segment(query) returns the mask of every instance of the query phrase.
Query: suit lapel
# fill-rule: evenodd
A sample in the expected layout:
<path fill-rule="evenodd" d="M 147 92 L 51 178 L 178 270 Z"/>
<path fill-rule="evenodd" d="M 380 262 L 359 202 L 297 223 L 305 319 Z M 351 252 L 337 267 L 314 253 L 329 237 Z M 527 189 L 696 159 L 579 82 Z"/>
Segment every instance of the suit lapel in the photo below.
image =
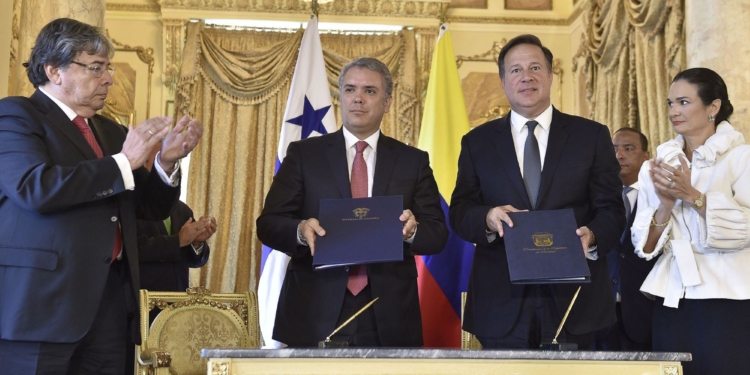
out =
<path fill-rule="evenodd" d="M 374 178 L 372 192 L 372 196 L 383 196 L 385 193 L 392 174 L 394 170 L 397 157 L 396 153 L 393 147 L 393 140 L 381 133 L 378 142 Z"/>
<path fill-rule="evenodd" d="M 95 137 L 99 144 L 105 156 L 115 154 L 120 151 L 123 143 L 114 142 L 114 138 L 104 136 L 107 134 L 101 121 L 95 117 L 91 119 L 90 124 Z"/>
<path fill-rule="evenodd" d="M 500 156 L 500 160 L 503 164 L 507 172 L 507 176 L 510 180 L 518 192 L 520 196 L 524 198 L 525 206 L 530 209 L 531 204 L 528 196 L 520 169 L 513 139 L 510 118 L 510 113 L 503 118 L 499 120 L 497 125 L 498 137 L 494 143 Z"/>
<path fill-rule="evenodd" d="M 96 155 L 76 126 L 67 116 L 59 106 L 43 93 L 37 89 L 30 98 L 37 108 L 46 116 L 50 123 L 69 139 L 75 146 L 84 155 L 86 159 L 97 159 Z"/>
<path fill-rule="evenodd" d="M 334 136 L 329 138 L 328 147 L 326 151 L 326 155 L 330 166 L 330 170 L 334 177 L 341 194 L 342 198 L 351 198 L 351 188 L 347 161 L 346 156 L 346 147 L 343 132 L 340 128 L 337 132 L 333 133 Z"/>
<path fill-rule="evenodd" d="M 568 135 L 566 128 L 567 125 L 560 112 L 553 108 L 553 114 L 543 167 L 540 186 L 538 196 L 537 207 L 541 207 L 547 192 L 550 187 L 558 165 L 564 151 Z"/>

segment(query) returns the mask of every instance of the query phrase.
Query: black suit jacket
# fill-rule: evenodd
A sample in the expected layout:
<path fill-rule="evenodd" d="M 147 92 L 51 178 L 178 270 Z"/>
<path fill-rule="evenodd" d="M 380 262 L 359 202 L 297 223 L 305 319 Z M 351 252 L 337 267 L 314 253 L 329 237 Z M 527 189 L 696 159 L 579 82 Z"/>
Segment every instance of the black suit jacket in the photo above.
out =
<path fill-rule="evenodd" d="M 652 325 L 654 301 L 646 297 L 639 289 L 655 264 L 655 260 L 647 261 L 637 256 L 634 251 L 634 246 L 631 240 L 631 227 L 637 212 L 637 201 L 627 221 L 626 228 L 621 238 L 621 242 L 617 245 L 612 253 L 608 254 L 608 260 L 610 264 L 610 273 L 614 289 L 618 289 L 616 283 L 620 286 L 619 290 L 621 299 L 622 324 L 628 337 L 638 343 L 650 343 L 652 338 Z"/>
<path fill-rule="evenodd" d="M 588 226 L 596 236 L 599 255 L 598 261 L 588 261 L 592 282 L 583 286 L 566 324 L 567 331 L 573 334 L 583 334 L 611 325 L 615 320 L 614 305 L 605 254 L 618 243 L 624 227 L 624 208 L 621 196 L 621 184 L 618 174 L 620 169 L 614 153 L 608 129 L 601 124 L 582 118 L 561 113 L 554 109 L 536 208 L 531 207 L 520 171 L 511 132 L 510 114 L 475 128 L 463 137 L 456 186 L 451 199 L 450 214 L 450 226 L 463 239 L 477 244 L 469 285 L 463 326 L 468 332 L 487 337 L 503 337 L 512 328 L 520 311 L 525 286 L 511 284 L 503 239 L 499 237 L 490 244 L 485 233 L 487 213 L 495 206 L 511 205 L 519 209 L 551 210 L 573 208 L 578 226 Z M 557 308 L 562 316 L 567 308 L 578 285 L 561 284 L 552 286 Z"/>
<path fill-rule="evenodd" d="M 278 304 L 273 339 L 295 346 L 314 346 L 333 331 L 345 297 L 348 274 L 344 267 L 313 271 L 309 247 L 297 245 L 297 226 L 302 219 L 317 218 L 320 199 L 352 198 L 343 132 L 340 130 L 331 134 L 291 143 L 266 198 L 264 210 L 257 220 L 258 237 L 265 245 L 286 253 L 291 256 Z M 404 261 L 367 265 L 368 275 L 373 297 L 381 297 L 372 307 L 375 313 L 380 341 L 385 346 L 421 346 L 423 342 L 414 254 L 436 254 L 443 250 L 448 235 L 437 186 L 430 167 L 428 154 L 381 134 L 378 143 L 372 196 L 403 195 L 403 208 L 412 210 L 419 224 L 412 245 L 404 244 Z"/>
<path fill-rule="evenodd" d="M 209 245 L 205 242 L 200 255 L 196 254 L 191 244 L 180 248 L 179 233 L 181 228 L 190 218 L 194 219 L 192 210 L 182 201 L 177 201 L 170 214 L 171 222 L 171 236 L 167 231 L 164 221 L 152 221 L 138 220 L 137 224 L 138 242 L 138 249 L 140 265 L 140 280 L 141 288 L 153 291 L 171 291 L 184 292 L 189 286 L 189 268 L 199 268 L 206 264 L 210 253 Z"/>
<path fill-rule="evenodd" d="M 0 230 L 0 339 L 68 343 L 78 341 L 89 330 L 96 315 L 110 268 L 110 261 L 117 224 L 121 226 L 123 241 L 123 261 L 127 263 L 134 314 L 130 327 L 138 327 L 138 258 L 136 240 L 136 217 L 159 220 L 166 218 L 179 193 L 179 189 L 166 185 L 155 172 L 149 173 L 144 167 L 134 171 L 135 190 L 125 190 L 120 170 L 111 155 L 120 152 L 126 136 L 126 128 L 97 115 L 90 125 L 106 157 L 99 159 L 76 127 L 56 104 L 44 94 L 38 91 L 30 97 L 10 97 L 0 100 Z M 140 343 L 140 338 L 134 329 L 134 341 Z"/>

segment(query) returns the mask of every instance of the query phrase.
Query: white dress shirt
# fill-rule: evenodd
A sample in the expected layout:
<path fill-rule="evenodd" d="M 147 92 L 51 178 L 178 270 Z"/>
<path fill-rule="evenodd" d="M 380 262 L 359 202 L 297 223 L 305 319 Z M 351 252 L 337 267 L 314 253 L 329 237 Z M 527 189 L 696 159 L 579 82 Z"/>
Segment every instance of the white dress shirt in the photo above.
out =
<path fill-rule="evenodd" d="M 640 186 L 638 181 L 637 181 L 628 187 L 632 188 L 626 195 L 630 203 L 630 212 L 633 212 L 633 210 L 637 201 L 638 197 L 638 193 L 640 189 Z"/>

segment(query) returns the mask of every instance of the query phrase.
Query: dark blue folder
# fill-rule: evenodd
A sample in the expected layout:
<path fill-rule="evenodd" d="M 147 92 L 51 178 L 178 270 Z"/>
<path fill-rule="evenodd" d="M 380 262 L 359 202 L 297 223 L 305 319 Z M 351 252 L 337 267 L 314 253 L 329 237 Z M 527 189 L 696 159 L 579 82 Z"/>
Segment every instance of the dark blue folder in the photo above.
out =
<path fill-rule="evenodd" d="M 517 284 L 590 283 L 590 273 L 580 239 L 576 232 L 577 227 L 573 209 L 520 212 L 508 213 L 514 225 L 512 229 L 503 222 L 504 234 L 504 241 L 507 257 L 511 282 Z"/>
<path fill-rule="evenodd" d="M 313 265 L 316 269 L 357 264 L 361 264 L 398 261 L 403 261 L 403 238 L 402 231 L 403 225 L 399 218 L 403 211 L 403 196 L 381 196 L 380 197 L 345 199 L 325 199 L 320 201 L 318 220 L 326 234 L 317 238 Z"/>

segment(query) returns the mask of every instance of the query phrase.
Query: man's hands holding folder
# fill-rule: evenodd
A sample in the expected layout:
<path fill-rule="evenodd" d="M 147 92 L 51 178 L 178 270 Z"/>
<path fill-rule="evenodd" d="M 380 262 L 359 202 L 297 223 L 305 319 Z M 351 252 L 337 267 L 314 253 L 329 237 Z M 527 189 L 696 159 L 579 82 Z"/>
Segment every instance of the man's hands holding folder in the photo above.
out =
<path fill-rule="evenodd" d="M 315 242 L 316 236 L 325 236 L 325 231 L 320 225 L 318 219 L 314 218 L 310 218 L 301 222 L 299 225 L 299 230 L 302 237 L 307 246 L 309 246 L 312 255 L 314 256 L 315 250 Z"/>
<path fill-rule="evenodd" d="M 520 210 L 510 205 L 493 207 L 486 215 L 486 229 L 491 232 L 497 232 L 499 237 L 504 237 L 503 224 L 504 221 L 511 229 L 514 225 L 507 212 L 525 212 L 529 210 Z M 580 237 L 584 255 L 588 255 L 588 249 L 596 244 L 594 233 L 585 226 L 582 226 L 576 230 L 576 234 Z"/>
<path fill-rule="evenodd" d="M 495 207 L 490 210 L 486 216 L 486 227 L 489 231 L 498 233 L 498 236 L 503 237 L 504 235 L 502 222 L 507 223 L 509 227 L 513 228 L 513 222 L 507 214 L 509 212 L 518 212 L 529 211 L 527 210 L 519 210 L 514 207 L 509 205 Z"/>
<path fill-rule="evenodd" d="M 310 249 L 311 255 L 315 256 L 315 241 L 318 236 L 325 236 L 325 229 L 320 226 L 318 219 L 314 218 L 310 218 L 299 223 L 299 233 L 304 242 Z M 418 223 L 415 217 L 409 209 L 403 211 L 402 215 L 398 219 L 404 223 L 403 230 L 403 237 L 405 241 L 414 236 Z"/>

